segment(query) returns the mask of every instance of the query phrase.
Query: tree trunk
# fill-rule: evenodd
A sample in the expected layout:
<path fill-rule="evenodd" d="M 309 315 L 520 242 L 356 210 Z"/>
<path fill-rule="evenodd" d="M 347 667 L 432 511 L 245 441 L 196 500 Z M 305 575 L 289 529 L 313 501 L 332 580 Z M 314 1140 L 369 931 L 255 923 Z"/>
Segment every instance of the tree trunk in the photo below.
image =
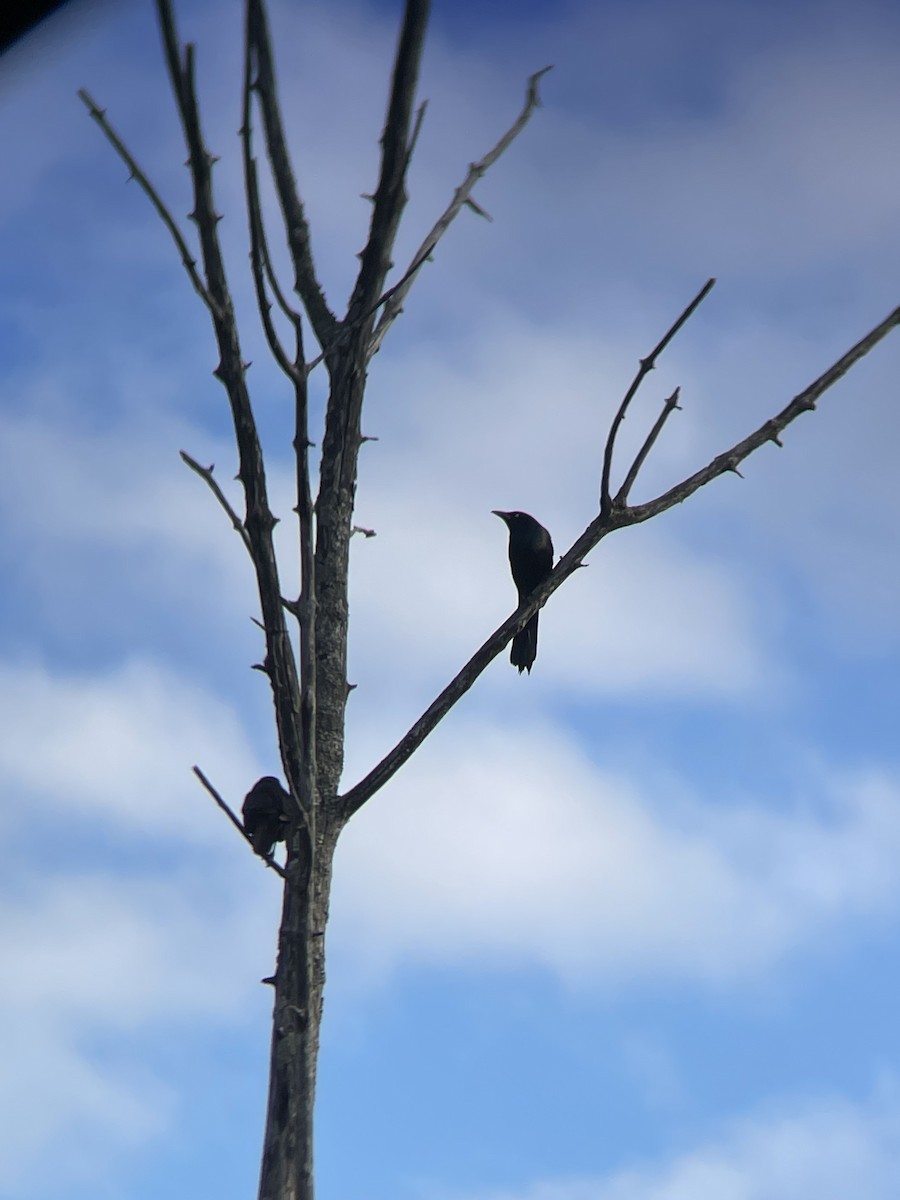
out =
<path fill-rule="evenodd" d="M 305 829 L 294 832 L 285 885 L 275 982 L 275 996 L 265 1137 L 258 1200 L 314 1200 L 313 1145 L 313 1115 L 324 983 L 325 933 L 337 830 L 329 827 L 318 837 L 311 872 L 308 868 L 308 841 Z"/>

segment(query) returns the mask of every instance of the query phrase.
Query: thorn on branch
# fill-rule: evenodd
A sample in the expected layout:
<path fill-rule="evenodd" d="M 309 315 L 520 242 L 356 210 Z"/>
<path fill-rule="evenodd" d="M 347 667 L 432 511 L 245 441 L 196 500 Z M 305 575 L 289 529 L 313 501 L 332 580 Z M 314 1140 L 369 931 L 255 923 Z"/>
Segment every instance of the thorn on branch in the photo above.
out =
<path fill-rule="evenodd" d="M 349 681 L 346 685 L 346 692 L 348 696 L 352 691 L 356 689 L 358 685 L 354 683 L 349 683 Z"/>
<path fill-rule="evenodd" d="M 494 221 L 491 215 L 470 197 L 465 200 L 466 206 L 489 222 Z"/>
<path fill-rule="evenodd" d="M 378 436 L 372 435 L 362 435 L 360 438 L 360 444 L 368 442 L 376 442 L 380 440 Z"/>
<path fill-rule="evenodd" d="M 265 625 L 256 618 L 251 616 L 250 619 L 259 629 L 265 633 L 266 629 Z"/>
<path fill-rule="evenodd" d="M 376 531 L 372 529 L 366 528 L 356 525 L 351 527 L 351 537 L 357 533 L 361 534 L 367 539 L 371 538 L 376 536 Z"/>

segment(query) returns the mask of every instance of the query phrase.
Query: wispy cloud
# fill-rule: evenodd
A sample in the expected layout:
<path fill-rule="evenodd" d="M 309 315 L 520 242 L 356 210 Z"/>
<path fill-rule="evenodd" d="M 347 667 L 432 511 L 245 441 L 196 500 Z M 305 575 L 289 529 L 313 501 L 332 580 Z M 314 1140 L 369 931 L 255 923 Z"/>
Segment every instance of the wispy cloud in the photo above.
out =
<path fill-rule="evenodd" d="M 789 954 L 815 946 L 854 919 L 896 914 L 900 895 L 893 865 L 900 850 L 900 783 L 879 770 L 840 778 L 829 772 L 807 781 L 809 799 L 735 803 L 692 797 L 676 779 L 639 782 L 596 769 L 568 741 L 545 728 L 503 729 L 481 715 L 478 721 L 456 722 L 382 797 L 377 797 L 347 831 L 339 851 L 335 907 L 337 943 L 354 959 L 380 973 L 404 963 L 475 964 L 485 968 L 535 964 L 574 982 L 603 989 L 642 979 L 684 979 L 718 986 L 765 976 Z"/>

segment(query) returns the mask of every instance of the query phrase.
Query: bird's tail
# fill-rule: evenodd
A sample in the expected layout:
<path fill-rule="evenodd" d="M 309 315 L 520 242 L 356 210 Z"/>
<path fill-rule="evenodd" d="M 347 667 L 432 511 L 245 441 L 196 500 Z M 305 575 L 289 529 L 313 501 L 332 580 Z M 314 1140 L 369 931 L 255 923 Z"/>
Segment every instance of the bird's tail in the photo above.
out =
<path fill-rule="evenodd" d="M 538 624 L 538 613 L 535 613 L 522 630 L 515 635 L 511 645 L 510 660 L 520 673 L 524 670 L 530 671 L 536 657 Z"/>

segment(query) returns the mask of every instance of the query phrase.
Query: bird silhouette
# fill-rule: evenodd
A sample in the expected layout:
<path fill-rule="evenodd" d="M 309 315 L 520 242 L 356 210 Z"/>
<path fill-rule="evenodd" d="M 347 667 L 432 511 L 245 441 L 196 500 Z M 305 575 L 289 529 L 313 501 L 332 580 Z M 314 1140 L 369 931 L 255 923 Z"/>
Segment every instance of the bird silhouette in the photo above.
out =
<path fill-rule="evenodd" d="M 276 777 L 266 776 L 258 780 L 247 794 L 242 805 L 243 825 L 256 853 L 269 858 L 276 843 L 285 840 L 288 822 L 287 807 L 291 797 Z"/>
<path fill-rule="evenodd" d="M 553 570 L 553 548 L 550 534 L 535 518 L 524 512 L 491 510 L 505 522 L 509 530 L 509 558 L 512 576 L 518 591 L 520 605 Z M 536 657 L 537 647 L 538 617 L 537 611 L 511 641 L 510 661 L 521 672 L 526 669 L 529 674 Z"/>

